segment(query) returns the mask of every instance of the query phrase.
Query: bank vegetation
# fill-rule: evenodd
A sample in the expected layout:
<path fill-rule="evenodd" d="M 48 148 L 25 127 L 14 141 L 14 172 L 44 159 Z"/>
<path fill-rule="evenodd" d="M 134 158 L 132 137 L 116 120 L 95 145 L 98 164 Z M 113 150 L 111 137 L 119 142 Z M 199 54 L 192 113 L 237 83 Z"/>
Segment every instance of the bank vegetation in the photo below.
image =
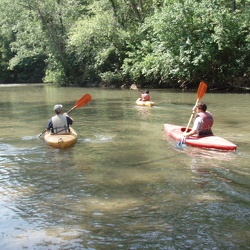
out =
<path fill-rule="evenodd" d="M 0 0 L 0 65 L 0 83 L 33 83 L 40 82 L 64 85 L 120 87 L 135 83 L 143 87 L 162 88 L 193 88 L 201 81 L 206 81 L 210 88 L 224 91 L 247 90 L 250 86 L 250 0 L 10 0 Z"/>

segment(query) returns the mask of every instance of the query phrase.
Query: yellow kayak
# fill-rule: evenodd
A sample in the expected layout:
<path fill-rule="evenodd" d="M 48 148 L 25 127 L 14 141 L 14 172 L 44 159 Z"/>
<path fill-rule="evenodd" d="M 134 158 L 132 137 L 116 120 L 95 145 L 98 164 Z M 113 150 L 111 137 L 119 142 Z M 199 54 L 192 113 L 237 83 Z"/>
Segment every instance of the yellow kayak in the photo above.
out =
<path fill-rule="evenodd" d="M 141 101 L 140 98 L 136 100 L 136 104 L 139 106 L 150 106 L 148 107 L 154 106 L 154 102 L 150 101 Z"/>
<path fill-rule="evenodd" d="M 63 149 L 68 147 L 74 144 L 77 140 L 77 135 L 76 131 L 72 128 L 70 128 L 70 134 L 50 134 L 50 132 L 46 132 L 44 138 L 45 142 L 49 145 L 53 147 Z"/>

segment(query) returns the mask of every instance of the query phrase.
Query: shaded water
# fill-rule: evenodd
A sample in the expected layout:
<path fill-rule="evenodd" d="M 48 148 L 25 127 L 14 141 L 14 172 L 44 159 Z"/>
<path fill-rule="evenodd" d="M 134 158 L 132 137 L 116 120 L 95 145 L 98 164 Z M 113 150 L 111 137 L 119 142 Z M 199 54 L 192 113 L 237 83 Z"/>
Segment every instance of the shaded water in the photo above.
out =
<path fill-rule="evenodd" d="M 157 106 L 151 108 L 135 106 L 137 92 L 126 90 L 71 88 L 59 88 L 49 86 L 37 85 L 33 86 L 0 86 L 0 104 L 2 123 L 0 150 L 0 249 L 158 249 L 250 249 L 249 191 L 250 169 L 249 165 L 250 153 L 249 111 L 250 101 L 249 95 L 233 94 L 214 94 L 206 93 L 203 100 L 215 117 L 214 133 L 238 145 L 237 152 L 222 152 L 186 147 L 176 150 L 176 143 L 167 138 L 163 131 L 163 124 L 168 123 L 186 126 L 190 117 L 192 108 L 196 100 L 196 93 L 180 93 L 167 90 L 152 90 L 151 95 Z M 53 149 L 36 136 L 44 130 L 47 121 L 53 114 L 53 105 L 61 102 L 67 112 L 84 93 L 90 93 L 93 99 L 89 104 L 70 113 L 75 120 L 74 127 L 78 134 L 78 141 L 73 147 L 63 150 Z"/>

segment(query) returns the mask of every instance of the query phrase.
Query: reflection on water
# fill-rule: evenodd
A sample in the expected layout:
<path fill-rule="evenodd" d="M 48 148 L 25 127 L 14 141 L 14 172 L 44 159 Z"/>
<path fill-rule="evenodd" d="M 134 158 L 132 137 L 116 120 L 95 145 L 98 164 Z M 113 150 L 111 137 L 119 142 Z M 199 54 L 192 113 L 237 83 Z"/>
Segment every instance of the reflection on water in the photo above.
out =
<path fill-rule="evenodd" d="M 137 108 L 138 114 L 138 119 L 146 120 L 150 118 L 151 113 L 151 109 L 154 107 L 135 106 L 136 110 Z"/>
<path fill-rule="evenodd" d="M 234 151 L 230 151 L 211 149 L 192 147 L 190 146 L 180 142 L 173 139 L 169 136 L 164 133 L 163 138 L 163 139 L 167 141 L 172 145 L 173 149 L 180 153 L 184 153 L 189 156 L 195 158 L 199 158 L 210 159 L 217 160 L 215 159 L 222 160 L 231 161 L 235 159 L 237 155 L 240 155 L 240 152 L 238 150 Z"/>
<path fill-rule="evenodd" d="M 177 150 L 180 153 L 184 153 L 193 158 L 212 159 L 213 161 L 217 159 L 217 160 L 224 161 L 230 161 L 234 160 L 237 156 L 237 154 L 233 151 L 222 151 L 210 149 L 206 149 L 193 147 L 187 146 L 184 144 L 180 147 L 178 147 L 178 146 L 173 149 Z"/>
<path fill-rule="evenodd" d="M 109 135 L 97 134 L 92 135 L 95 137 L 91 138 L 78 139 L 78 142 L 83 142 L 98 143 L 102 143 L 109 142 L 113 141 L 113 140 L 115 136 L 116 135 Z"/>
<path fill-rule="evenodd" d="M 0 249 L 120 249 L 248 249 L 250 244 L 249 229 L 249 160 L 250 154 L 249 131 L 244 129 L 246 118 L 237 113 L 241 106 L 250 106 L 249 98 L 227 95 L 207 94 L 205 97 L 216 118 L 215 133 L 238 144 L 237 153 L 216 151 L 187 147 L 176 149 L 176 142 L 171 142 L 163 132 L 163 123 L 186 124 L 193 106 L 192 98 L 195 102 L 195 94 L 152 90 L 151 94 L 157 102 L 155 107 L 138 107 L 134 105 L 135 95 L 128 90 L 117 90 L 45 87 L 41 86 L 26 87 L 15 86 L 1 89 L 1 102 L 9 105 L 2 105 L 2 115 L 10 117 L 8 121 L 3 121 L 4 130 L 1 135 L 0 152 Z M 73 112 L 74 126 L 78 134 L 78 142 L 70 148 L 63 150 L 50 147 L 40 138 L 36 136 L 44 129 L 47 120 L 52 114 L 53 103 L 63 103 L 66 110 L 70 109 L 78 97 L 86 93 L 91 93 L 93 101 L 84 107 Z M 222 100 L 235 108 L 230 117 L 219 115 Z M 230 127 L 231 119 L 238 121 L 238 128 Z M 29 127 L 23 116 L 29 114 Z M 237 134 L 239 130 L 245 130 L 244 134 Z"/>

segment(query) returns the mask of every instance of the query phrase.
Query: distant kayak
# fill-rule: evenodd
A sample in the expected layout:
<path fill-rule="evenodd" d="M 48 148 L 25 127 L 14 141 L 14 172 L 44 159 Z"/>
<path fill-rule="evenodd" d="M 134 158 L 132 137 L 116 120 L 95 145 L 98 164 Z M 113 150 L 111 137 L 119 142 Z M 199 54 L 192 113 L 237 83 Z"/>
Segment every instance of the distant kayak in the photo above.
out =
<path fill-rule="evenodd" d="M 150 101 L 141 101 L 140 98 L 136 100 L 136 104 L 139 106 L 148 106 L 149 107 L 154 106 L 154 102 Z"/>
<path fill-rule="evenodd" d="M 232 151 L 236 150 L 237 146 L 231 142 L 218 136 L 212 135 L 210 136 L 202 137 L 196 136 L 192 136 L 188 137 L 185 141 L 185 144 L 190 146 L 197 147 L 213 149 L 221 150 Z M 183 138 L 183 133 L 186 129 L 185 127 L 169 124 L 164 124 L 164 129 L 167 134 L 176 141 L 181 142 Z M 190 130 L 191 129 L 187 130 L 190 131 Z"/>
<path fill-rule="evenodd" d="M 70 128 L 70 134 L 51 134 L 50 132 L 46 132 L 44 138 L 45 142 L 49 145 L 53 147 L 63 149 L 68 147 L 74 144 L 77 140 L 77 135 L 76 131 L 72 128 Z"/>

